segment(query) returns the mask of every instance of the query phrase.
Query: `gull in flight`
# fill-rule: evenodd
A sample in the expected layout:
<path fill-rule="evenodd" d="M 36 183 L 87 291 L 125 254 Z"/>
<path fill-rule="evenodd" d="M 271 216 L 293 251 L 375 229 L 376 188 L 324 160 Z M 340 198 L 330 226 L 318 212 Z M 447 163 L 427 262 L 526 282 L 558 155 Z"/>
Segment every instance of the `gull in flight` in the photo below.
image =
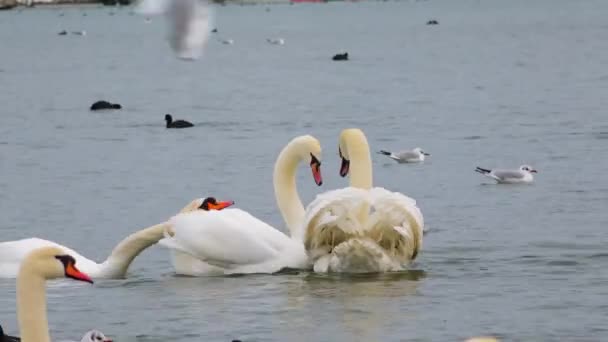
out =
<path fill-rule="evenodd" d="M 425 156 L 430 156 L 430 154 L 425 152 L 419 147 L 412 150 L 406 150 L 394 153 L 385 150 L 381 150 L 377 153 L 385 155 L 399 163 L 414 163 L 421 162 L 425 160 Z"/>
<path fill-rule="evenodd" d="M 169 44 L 178 58 L 185 60 L 196 60 L 201 56 L 209 38 L 211 14 L 209 4 L 207 0 L 142 0 L 138 3 L 137 12 L 147 16 L 164 14 L 167 22 L 169 33 L 168 38 Z"/>
<path fill-rule="evenodd" d="M 533 177 L 532 173 L 537 173 L 537 171 L 528 165 L 523 165 L 516 169 L 485 169 L 478 166 L 475 171 L 480 173 L 495 180 L 500 184 L 507 184 L 530 183 L 533 181 Z"/>

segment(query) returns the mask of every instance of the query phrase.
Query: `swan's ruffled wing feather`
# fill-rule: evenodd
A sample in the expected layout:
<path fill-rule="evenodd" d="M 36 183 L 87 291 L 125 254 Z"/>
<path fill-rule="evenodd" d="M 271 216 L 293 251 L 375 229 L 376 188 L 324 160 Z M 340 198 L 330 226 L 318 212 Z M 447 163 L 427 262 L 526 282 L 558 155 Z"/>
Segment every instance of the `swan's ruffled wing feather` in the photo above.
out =
<path fill-rule="evenodd" d="M 399 193 L 377 187 L 369 190 L 349 188 L 330 191 L 318 196 L 307 208 L 304 224 L 306 234 L 304 241 L 309 254 L 315 264 L 315 269 L 329 269 L 343 271 L 347 269 L 356 270 L 371 270 L 376 267 L 377 271 L 394 270 L 399 269 L 416 257 L 422 243 L 423 216 L 414 199 Z M 375 257 L 378 264 L 366 262 L 365 255 Z M 328 253 L 332 253 L 333 257 L 327 260 L 323 256 Z"/>
<path fill-rule="evenodd" d="M 330 191 L 317 196 L 306 209 L 305 216 L 303 223 L 304 239 L 304 243 L 307 249 L 313 249 L 325 246 L 328 242 L 331 246 L 338 239 L 337 243 L 351 234 L 355 234 L 362 228 L 356 217 L 362 208 L 367 205 L 367 191 L 351 187 L 347 188 Z"/>
<path fill-rule="evenodd" d="M 421 236 L 424 225 L 424 218 L 415 200 L 399 192 L 393 192 L 380 187 L 376 187 L 370 190 L 371 201 L 373 204 L 374 210 L 382 215 L 388 216 L 397 221 L 403 220 L 405 215 L 406 217 L 419 230 Z"/>

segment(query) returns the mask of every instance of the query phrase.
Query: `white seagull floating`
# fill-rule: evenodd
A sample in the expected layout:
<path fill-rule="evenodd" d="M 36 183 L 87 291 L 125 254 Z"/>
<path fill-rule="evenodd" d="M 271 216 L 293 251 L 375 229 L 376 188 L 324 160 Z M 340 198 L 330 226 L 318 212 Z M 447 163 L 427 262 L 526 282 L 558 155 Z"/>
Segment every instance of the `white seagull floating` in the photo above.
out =
<path fill-rule="evenodd" d="M 430 154 L 423 151 L 420 147 L 416 147 L 415 149 L 411 150 L 406 150 L 394 153 L 385 150 L 381 150 L 377 153 L 385 155 L 399 163 L 412 163 L 421 162 L 425 160 L 425 156 L 430 156 Z"/>
<path fill-rule="evenodd" d="M 480 173 L 497 181 L 497 183 L 504 184 L 532 183 L 534 177 L 533 177 L 532 173 L 537 173 L 537 171 L 528 165 L 523 165 L 518 169 L 492 169 L 494 170 L 477 167 L 475 171 Z"/>
<path fill-rule="evenodd" d="M 276 38 L 270 39 L 272 38 L 267 38 L 267 42 L 271 44 L 278 45 L 283 45 L 285 44 L 285 40 L 282 38 Z"/>

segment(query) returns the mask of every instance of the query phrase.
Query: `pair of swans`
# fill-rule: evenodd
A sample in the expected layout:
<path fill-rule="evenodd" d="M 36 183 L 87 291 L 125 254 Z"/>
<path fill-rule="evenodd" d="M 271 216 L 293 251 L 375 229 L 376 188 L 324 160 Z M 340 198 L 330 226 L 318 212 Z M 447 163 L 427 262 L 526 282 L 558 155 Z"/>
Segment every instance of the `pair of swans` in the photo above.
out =
<path fill-rule="evenodd" d="M 340 135 L 338 152 L 342 160 L 340 171 L 341 177 L 350 176 L 350 187 L 331 191 L 321 194 L 307 207 L 304 223 L 305 234 L 304 242 L 315 272 L 352 272 L 356 273 L 401 271 L 415 259 L 422 245 L 424 220 L 415 200 L 400 193 L 390 191 L 380 187 L 373 187 L 372 167 L 369 145 L 363 132 L 358 129 L 344 129 Z"/>
<path fill-rule="evenodd" d="M 300 162 L 310 160 L 310 165 L 317 185 L 321 185 L 320 160 L 321 148 L 318 140 L 308 135 L 295 138 L 285 146 L 279 155 L 275 164 L 273 179 L 276 202 L 289 231 L 289 236 L 240 209 L 227 209 L 220 212 L 194 212 L 177 215 L 170 220 L 170 228 L 166 229 L 165 237 L 158 243 L 172 250 L 175 271 L 179 274 L 192 276 L 239 273 L 274 273 L 283 268 L 313 269 L 317 272 L 379 272 L 400 270 L 416 257 L 422 242 L 423 217 L 414 200 L 401 194 L 391 192 L 382 188 L 372 188 L 372 170 L 369 146 L 363 132 L 357 129 L 346 129 L 341 134 L 339 151 L 342 158 L 341 177 L 350 174 L 351 187 L 321 194 L 305 209 L 298 195 L 296 184 L 296 171 Z M 351 174 L 350 169 L 351 160 L 353 165 Z"/>
<path fill-rule="evenodd" d="M 36 238 L 30 238 L 0 243 L 0 278 L 15 278 L 25 257 L 35 249 L 43 247 L 58 247 L 74 257 L 83 271 L 96 279 L 110 279 L 123 278 L 133 260 L 145 249 L 155 244 L 163 237 L 163 233 L 168 226 L 169 222 L 164 222 L 136 232 L 130 235 L 118 243 L 106 260 L 102 263 L 98 263 L 83 256 L 76 251 L 52 241 Z M 208 211 L 221 210 L 233 204 L 233 202 L 220 202 L 212 197 L 202 199 L 195 199 L 182 209 L 180 213 L 190 212 L 195 210 Z"/>
<path fill-rule="evenodd" d="M 45 282 L 52 279 L 63 278 L 68 278 L 93 284 L 89 275 L 80 271 L 76 266 L 77 262 L 74 257 L 60 248 L 54 247 L 43 247 L 34 249 L 27 254 L 20 265 L 17 277 L 17 313 L 21 338 L 10 336 L 4 336 L 3 331 L 0 337 L 3 341 L 40 342 L 50 342 L 46 304 Z M 91 330 L 82 337 L 81 342 L 113 342 L 108 338 L 102 333 L 96 330 Z"/>

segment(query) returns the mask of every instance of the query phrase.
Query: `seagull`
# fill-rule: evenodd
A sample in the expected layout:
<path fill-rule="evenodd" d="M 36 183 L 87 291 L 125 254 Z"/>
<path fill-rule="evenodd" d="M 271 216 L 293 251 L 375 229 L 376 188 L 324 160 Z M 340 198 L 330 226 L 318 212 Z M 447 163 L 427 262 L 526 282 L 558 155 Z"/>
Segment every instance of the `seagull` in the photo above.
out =
<path fill-rule="evenodd" d="M 537 171 L 528 165 L 523 165 L 516 169 L 494 169 L 494 170 L 477 167 L 475 171 L 480 173 L 495 180 L 500 184 L 507 184 L 530 183 L 533 181 L 533 177 L 532 173 L 537 173 Z"/>
<path fill-rule="evenodd" d="M 234 44 L 234 40 L 232 39 L 219 39 L 218 41 L 222 43 L 223 44 L 228 45 L 232 45 Z"/>
<path fill-rule="evenodd" d="M 399 163 L 412 163 L 421 162 L 425 160 L 425 156 L 430 156 L 430 154 L 423 151 L 420 147 L 416 147 L 415 149 L 411 150 L 406 150 L 395 153 L 390 152 L 385 150 L 381 150 L 377 153 L 385 155 Z"/>
<path fill-rule="evenodd" d="M 209 38 L 211 16 L 209 2 L 206 0 L 141 0 L 137 8 L 137 12 L 148 17 L 154 15 L 164 14 L 169 28 L 169 44 L 178 58 L 184 60 L 196 60 L 201 56 Z"/>
<path fill-rule="evenodd" d="M 283 45 L 285 44 L 285 40 L 282 38 L 276 38 L 270 39 L 272 38 L 267 38 L 267 42 L 271 44 L 278 45 Z"/>

